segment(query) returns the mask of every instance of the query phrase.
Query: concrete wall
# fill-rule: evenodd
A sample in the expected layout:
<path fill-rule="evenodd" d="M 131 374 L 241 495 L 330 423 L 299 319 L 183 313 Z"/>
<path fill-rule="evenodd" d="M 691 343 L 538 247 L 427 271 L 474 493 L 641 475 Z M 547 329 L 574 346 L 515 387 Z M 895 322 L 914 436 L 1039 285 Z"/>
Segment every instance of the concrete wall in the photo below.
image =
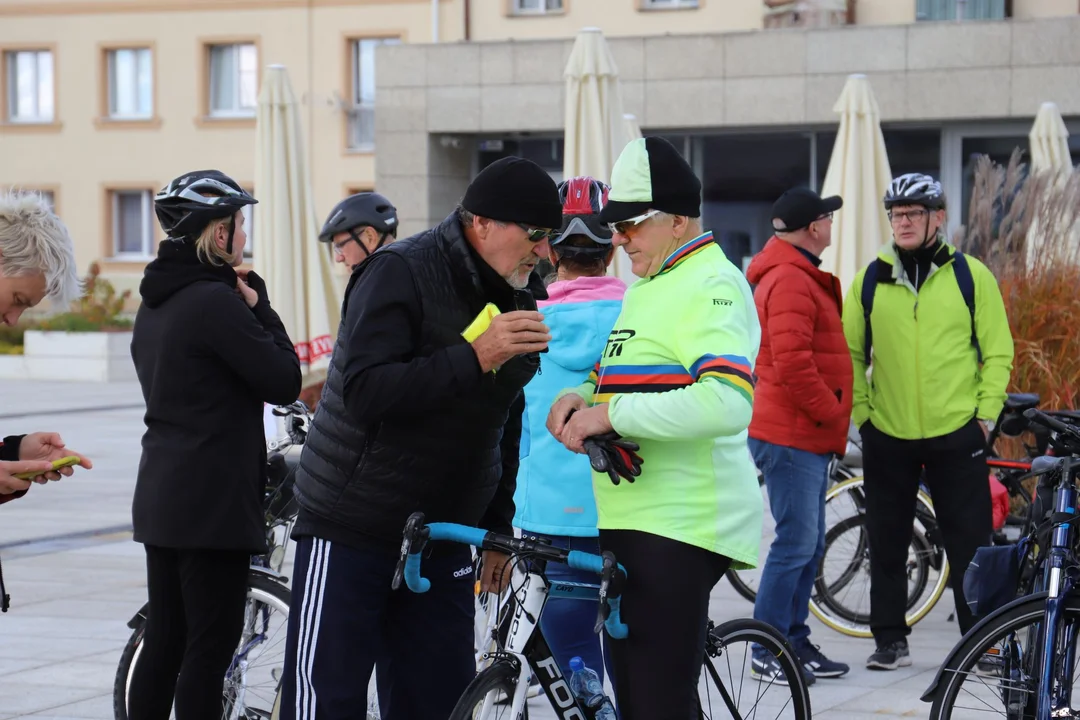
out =
<path fill-rule="evenodd" d="M 821 125 L 836 122 L 832 108 L 848 74 L 859 72 L 869 75 L 884 121 L 930 121 L 1032 118 L 1042 100 L 1055 100 L 1065 115 L 1080 115 L 1080 16 L 1047 20 L 914 24 L 895 27 L 852 27 L 809 31 L 791 30 L 687 36 L 614 38 L 609 42 L 619 67 L 625 107 L 649 130 Z M 573 40 L 534 40 L 464 45 L 390 47 L 380 49 L 378 114 L 388 120 L 377 128 L 377 185 L 397 201 L 413 230 L 441 217 L 451 206 L 451 194 L 429 174 L 447 166 L 444 149 L 429 138 L 449 134 L 465 145 L 475 133 L 560 132 L 563 126 L 564 92 L 562 71 Z M 465 160 L 460 158 L 453 171 L 459 176 Z"/>

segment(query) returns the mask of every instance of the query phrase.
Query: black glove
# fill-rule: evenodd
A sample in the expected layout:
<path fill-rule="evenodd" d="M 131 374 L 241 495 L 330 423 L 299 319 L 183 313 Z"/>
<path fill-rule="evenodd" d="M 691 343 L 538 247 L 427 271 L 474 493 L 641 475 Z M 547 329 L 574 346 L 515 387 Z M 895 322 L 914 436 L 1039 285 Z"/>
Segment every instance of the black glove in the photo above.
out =
<path fill-rule="evenodd" d="M 640 449 L 638 444 L 622 437 L 615 432 L 612 432 L 588 438 L 583 443 L 593 468 L 598 472 L 606 472 L 615 486 L 620 484 L 620 478 L 624 478 L 631 483 L 641 474 L 642 458 L 635 452 Z"/>
<path fill-rule="evenodd" d="M 258 299 L 258 305 L 264 302 L 269 303 L 265 280 L 258 275 L 255 271 L 252 270 L 247 272 L 246 282 L 249 287 L 256 292 Z"/>

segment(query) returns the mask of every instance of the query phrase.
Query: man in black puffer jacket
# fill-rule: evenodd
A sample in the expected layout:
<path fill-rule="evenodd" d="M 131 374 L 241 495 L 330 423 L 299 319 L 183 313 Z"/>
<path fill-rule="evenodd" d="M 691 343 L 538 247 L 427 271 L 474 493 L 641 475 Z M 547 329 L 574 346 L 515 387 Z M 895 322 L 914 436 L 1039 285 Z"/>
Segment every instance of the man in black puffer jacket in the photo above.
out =
<path fill-rule="evenodd" d="M 301 507 L 293 536 L 298 538 L 282 697 L 282 720 L 333 720 L 363 715 L 371 672 L 376 663 L 383 720 L 445 720 L 474 674 L 473 635 L 474 581 L 468 547 L 446 543 L 433 545 L 424 570 L 432 585 L 424 595 L 390 588 L 407 517 L 418 510 L 430 521 L 456 522 L 511 534 L 525 386 L 534 375 L 550 337 L 528 286 L 533 268 L 549 252 L 548 235 L 561 224 L 561 205 L 555 184 L 539 165 L 511 156 L 484 169 L 470 185 L 459 208 L 434 229 L 383 247 L 355 268 L 347 290 L 336 347 L 296 477 L 296 495 Z M 485 552 L 481 585 L 485 590 L 503 588 L 506 556 Z M 500 309 L 487 330 L 470 343 L 461 334 L 490 302 Z"/>

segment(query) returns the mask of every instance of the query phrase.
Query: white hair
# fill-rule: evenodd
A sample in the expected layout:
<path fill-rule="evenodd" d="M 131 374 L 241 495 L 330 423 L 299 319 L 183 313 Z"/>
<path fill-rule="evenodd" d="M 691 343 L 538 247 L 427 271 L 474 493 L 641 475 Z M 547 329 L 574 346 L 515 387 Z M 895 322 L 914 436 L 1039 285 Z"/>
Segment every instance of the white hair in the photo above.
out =
<path fill-rule="evenodd" d="M 67 226 L 50 208 L 46 200 L 38 192 L 11 192 L 0 194 L 0 274 L 7 277 L 25 276 L 40 273 L 45 276 L 47 297 L 65 307 L 83 294 L 83 288 L 78 276 L 73 244 Z"/>

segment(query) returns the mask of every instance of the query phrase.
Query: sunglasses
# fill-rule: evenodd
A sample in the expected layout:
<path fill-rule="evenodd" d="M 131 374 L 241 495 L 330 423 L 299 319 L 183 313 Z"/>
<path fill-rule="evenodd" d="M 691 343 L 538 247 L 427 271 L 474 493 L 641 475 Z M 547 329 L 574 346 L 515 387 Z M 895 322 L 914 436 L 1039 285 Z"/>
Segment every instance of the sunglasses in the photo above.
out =
<path fill-rule="evenodd" d="M 609 228 L 613 234 L 625 235 L 633 228 L 661 212 L 654 209 L 640 215 L 624 220 L 611 223 L 608 224 Z"/>
<path fill-rule="evenodd" d="M 533 243 L 538 243 L 546 239 L 550 240 L 559 235 L 557 230 L 532 227 L 526 225 L 522 223 L 514 223 L 520 228 L 526 232 L 529 241 Z"/>

